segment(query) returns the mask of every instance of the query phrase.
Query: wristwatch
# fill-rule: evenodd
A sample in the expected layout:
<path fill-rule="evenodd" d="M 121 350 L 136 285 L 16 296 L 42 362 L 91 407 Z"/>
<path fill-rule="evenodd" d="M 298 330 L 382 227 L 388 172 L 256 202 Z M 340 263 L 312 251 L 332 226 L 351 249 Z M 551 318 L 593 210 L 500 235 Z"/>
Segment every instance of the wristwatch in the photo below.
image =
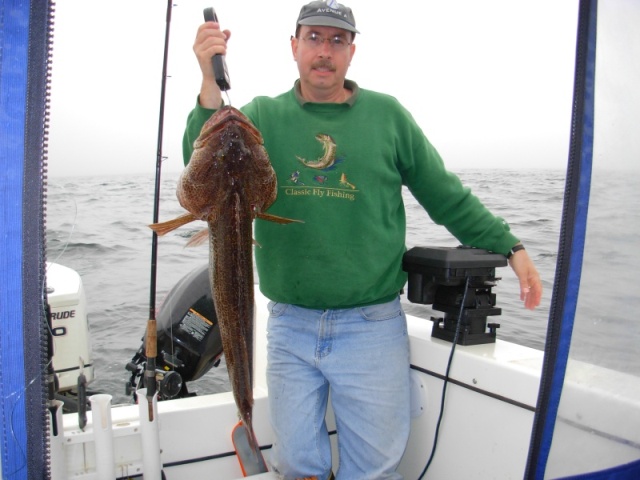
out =
<path fill-rule="evenodd" d="M 517 245 L 513 246 L 506 256 L 507 256 L 507 259 L 509 259 L 517 252 L 521 250 L 525 250 L 525 249 L 524 245 L 520 244 L 515 244 Z"/>

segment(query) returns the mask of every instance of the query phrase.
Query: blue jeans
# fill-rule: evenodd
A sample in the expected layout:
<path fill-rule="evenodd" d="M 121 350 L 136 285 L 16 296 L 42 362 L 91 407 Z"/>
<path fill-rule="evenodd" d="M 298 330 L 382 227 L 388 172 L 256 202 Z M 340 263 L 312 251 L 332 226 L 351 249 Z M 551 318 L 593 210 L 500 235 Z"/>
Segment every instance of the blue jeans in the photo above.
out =
<path fill-rule="evenodd" d="M 270 411 L 275 440 L 271 456 L 273 469 L 287 480 L 315 475 L 320 480 L 327 479 L 331 471 L 331 451 L 325 416 L 330 389 L 338 436 L 339 467 L 335 477 L 339 480 L 373 479 L 377 480 L 402 478 L 395 470 L 400 461 L 407 443 L 410 429 L 410 383 L 409 346 L 405 316 L 398 298 L 390 303 L 350 309 L 313 310 L 286 304 L 269 302 L 267 380 L 269 389 Z"/>

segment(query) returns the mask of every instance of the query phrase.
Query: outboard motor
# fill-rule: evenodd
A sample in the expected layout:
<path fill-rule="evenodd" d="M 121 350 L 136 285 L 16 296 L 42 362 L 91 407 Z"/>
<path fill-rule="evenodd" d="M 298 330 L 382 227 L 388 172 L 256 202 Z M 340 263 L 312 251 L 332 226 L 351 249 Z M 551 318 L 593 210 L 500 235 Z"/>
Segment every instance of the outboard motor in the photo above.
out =
<path fill-rule="evenodd" d="M 501 309 L 496 307 L 496 296 L 491 290 L 500 278 L 495 276 L 495 268 L 508 265 L 506 257 L 486 250 L 468 247 L 414 247 L 405 253 L 403 259 L 403 268 L 408 274 L 408 298 L 411 303 L 432 304 L 432 309 L 446 313 L 443 318 L 432 317 L 433 325 L 431 336 L 452 342 L 456 339 L 457 343 L 463 345 L 474 345 L 496 342 L 496 330 L 500 325 L 496 323 L 487 323 L 487 317 L 501 315 Z"/>
<path fill-rule="evenodd" d="M 86 397 L 88 384 L 94 380 L 94 370 L 86 298 L 82 279 L 76 271 L 60 264 L 48 262 L 46 270 L 47 284 L 47 296 L 50 339 L 49 346 L 51 358 L 49 386 L 50 400 L 56 399 L 62 401 L 66 412 L 85 411 L 87 406 Z"/>
<path fill-rule="evenodd" d="M 157 341 L 156 378 L 159 382 L 157 399 L 161 400 L 191 396 L 186 386 L 187 382 L 199 379 L 213 367 L 218 365 L 223 352 L 221 338 L 213 301 L 207 264 L 195 269 L 184 277 L 170 290 L 157 316 Z M 147 360 L 145 349 L 145 338 L 143 337 L 141 346 L 126 367 L 132 374 L 127 386 L 127 395 L 134 394 L 137 389 L 144 388 L 144 372 Z"/>

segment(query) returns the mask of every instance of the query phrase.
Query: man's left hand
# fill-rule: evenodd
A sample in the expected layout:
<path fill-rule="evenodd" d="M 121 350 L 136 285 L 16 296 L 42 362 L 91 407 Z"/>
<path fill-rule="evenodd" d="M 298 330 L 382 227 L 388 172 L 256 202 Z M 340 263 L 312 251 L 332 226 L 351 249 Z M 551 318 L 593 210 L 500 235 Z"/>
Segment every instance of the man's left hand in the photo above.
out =
<path fill-rule="evenodd" d="M 528 309 L 532 310 L 539 305 L 542 295 L 542 285 L 539 273 L 535 267 L 526 250 L 519 250 L 512 255 L 509 259 L 509 264 L 519 279 L 520 287 L 520 299 L 524 301 L 524 306 Z"/>

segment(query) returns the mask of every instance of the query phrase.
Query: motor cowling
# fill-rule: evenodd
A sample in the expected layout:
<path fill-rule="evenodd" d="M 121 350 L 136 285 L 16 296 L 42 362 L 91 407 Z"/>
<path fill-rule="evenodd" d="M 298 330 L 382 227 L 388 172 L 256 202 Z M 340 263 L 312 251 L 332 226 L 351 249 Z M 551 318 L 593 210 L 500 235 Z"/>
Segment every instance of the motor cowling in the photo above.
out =
<path fill-rule="evenodd" d="M 53 353 L 52 360 L 57 380 L 57 392 L 76 390 L 80 373 L 84 375 L 87 383 L 94 380 L 94 372 L 85 291 L 81 277 L 75 270 L 56 263 L 47 263 L 47 299 L 49 304 L 51 316 L 51 330 Z"/>
<path fill-rule="evenodd" d="M 218 365 L 223 352 L 219 326 L 217 320 L 207 264 L 195 269 L 180 280 L 168 293 L 157 315 L 157 349 L 158 355 L 156 360 L 157 378 L 159 382 L 159 399 L 165 399 L 190 395 L 186 387 L 186 382 L 199 379 L 213 367 Z M 130 394 L 133 389 L 142 388 L 143 372 L 146 366 L 145 338 L 143 338 L 141 347 L 126 368 L 132 372 L 131 380 L 127 385 Z"/>

